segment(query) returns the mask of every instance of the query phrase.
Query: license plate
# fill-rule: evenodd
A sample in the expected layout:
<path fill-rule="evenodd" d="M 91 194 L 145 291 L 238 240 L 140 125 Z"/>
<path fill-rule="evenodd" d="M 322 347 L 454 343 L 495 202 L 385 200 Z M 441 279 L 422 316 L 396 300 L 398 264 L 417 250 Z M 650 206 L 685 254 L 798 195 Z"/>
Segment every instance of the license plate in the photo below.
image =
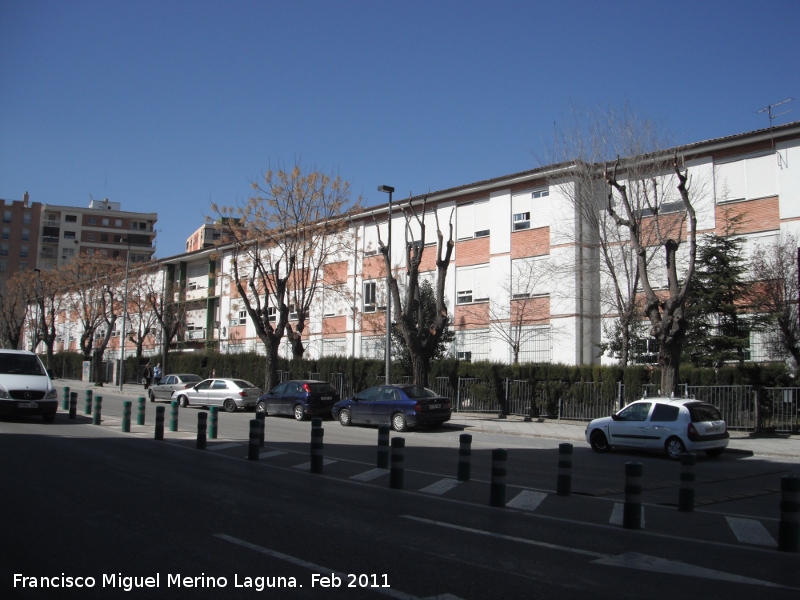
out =
<path fill-rule="evenodd" d="M 718 433 L 723 431 L 723 426 L 719 425 L 717 426 L 710 426 L 706 428 L 706 432 L 707 434 Z"/>
<path fill-rule="evenodd" d="M 428 405 L 430 409 L 438 409 L 442 407 L 442 405 L 440 404 L 431 404 L 429 405 Z"/>
<path fill-rule="evenodd" d="M 20 408 L 38 408 L 38 403 L 36 402 L 22 402 L 18 404 L 19 409 Z"/>
<path fill-rule="evenodd" d="M 323 400 L 328 401 L 333 399 L 334 398 L 330 396 L 326 396 L 321 398 Z"/>

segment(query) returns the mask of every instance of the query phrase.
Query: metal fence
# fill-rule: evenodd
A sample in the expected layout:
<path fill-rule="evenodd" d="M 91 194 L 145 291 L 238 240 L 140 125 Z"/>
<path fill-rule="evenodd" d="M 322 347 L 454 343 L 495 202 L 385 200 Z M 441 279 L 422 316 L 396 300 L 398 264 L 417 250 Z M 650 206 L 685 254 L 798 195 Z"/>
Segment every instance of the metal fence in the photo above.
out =
<path fill-rule="evenodd" d="M 800 421 L 798 409 L 798 397 L 800 393 L 800 388 L 764 388 L 761 395 L 760 410 L 760 427 L 764 429 L 773 429 L 778 432 L 788 432 L 797 433 L 800 429 Z"/>

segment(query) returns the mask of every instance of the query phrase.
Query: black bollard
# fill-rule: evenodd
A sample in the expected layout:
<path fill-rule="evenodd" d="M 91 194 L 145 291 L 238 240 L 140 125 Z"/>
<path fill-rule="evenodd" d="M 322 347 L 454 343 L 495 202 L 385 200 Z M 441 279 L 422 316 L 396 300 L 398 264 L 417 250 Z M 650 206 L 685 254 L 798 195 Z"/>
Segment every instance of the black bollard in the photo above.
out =
<path fill-rule="evenodd" d="M 66 386 L 62 388 L 63 395 L 62 404 L 62 410 L 68 410 L 69 408 L 70 391 L 70 387 Z"/>
<path fill-rule="evenodd" d="M 625 500 L 623 510 L 623 527 L 627 529 L 641 529 L 642 494 L 643 489 L 641 481 L 643 473 L 643 464 L 636 462 L 630 462 L 625 465 L 626 484 L 625 485 Z"/>
<path fill-rule="evenodd" d="M 102 398 L 103 396 L 95 396 L 94 401 L 94 412 L 92 416 L 94 425 L 100 425 L 101 423 Z"/>
<path fill-rule="evenodd" d="M 93 394 L 92 390 L 85 390 L 85 399 L 84 414 L 88 415 L 92 414 L 92 394 Z"/>
<path fill-rule="evenodd" d="M 121 428 L 122 432 L 130 432 L 131 422 L 132 402 L 127 400 L 123 401 L 123 411 Z"/>
<path fill-rule="evenodd" d="M 218 433 L 218 407 L 213 406 L 209 408 L 210 415 L 209 420 L 209 428 L 208 435 L 209 439 L 217 439 Z"/>
<path fill-rule="evenodd" d="M 178 432 L 178 422 L 179 404 L 177 400 L 173 400 L 171 403 L 170 420 L 169 427 L 169 431 L 174 432 Z"/>
<path fill-rule="evenodd" d="M 137 425 L 145 425 L 145 408 L 146 406 L 144 397 L 138 397 L 137 420 Z"/>
<path fill-rule="evenodd" d="M 497 507 L 504 507 L 505 505 L 507 467 L 506 466 L 508 453 L 506 449 L 494 449 L 492 452 L 492 463 L 490 493 L 490 506 Z"/>
<path fill-rule="evenodd" d="M 165 410 L 165 406 L 156 406 L 156 413 L 154 435 L 154 439 L 159 440 L 164 440 L 164 430 Z"/>
<path fill-rule="evenodd" d="M 404 452 L 405 442 L 404 438 L 391 438 L 391 456 L 390 479 L 390 488 L 395 489 L 402 489 L 404 482 Z"/>
<path fill-rule="evenodd" d="M 323 442 L 324 430 L 321 425 L 321 419 L 316 418 L 312 420 L 310 451 L 310 472 L 315 473 L 323 473 Z"/>
<path fill-rule="evenodd" d="M 682 512 L 693 512 L 695 499 L 695 475 L 696 455 L 693 453 L 682 453 L 680 457 L 681 466 L 679 496 L 678 501 L 678 509 Z"/>
<path fill-rule="evenodd" d="M 779 524 L 779 536 L 778 547 L 780 551 L 797 552 L 800 548 L 800 477 L 787 475 L 781 478 L 781 490 L 782 494 L 780 506 L 781 514 Z"/>
<path fill-rule="evenodd" d="M 248 460 L 253 461 L 259 461 L 259 443 L 260 427 L 258 419 L 251 419 L 250 422 L 249 436 L 248 451 Z"/>
<path fill-rule="evenodd" d="M 571 481 L 572 463 L 573 445 L 569 443 L 560 443 L 559 448 L 558 473 L 557 478 L 557 495 L 562 496 L 569 496 L 571 493 Z"/>
<path fill-rule="evenodd" d="M 196 446 L 197 449 L 206 450 L 207 422 L 208 414 L 203 411 L 198 413 L 197 435 Z"/>
<path fill-rule="evenodd" d="M 77 396 L 78 396 L 77 392 L 70 392 L 69 409 L 69 419 L 76 419 L 77 409 Z"/>
<path fill-rule="evenodd" d="M 460 434 L 459 439 L 460 444 L 459 449 L 459 457 L 457 475 L 457 481 L 469 481 L 471 473 L 471 444 L 472 438 L 471 434 Z"/>
<path fill-rule="evenodd" d="M 259 422 L 259 447 L 263 448 L 265 443 L 265 421 L 266 413 L 256 413 L 255 417 Z"/>

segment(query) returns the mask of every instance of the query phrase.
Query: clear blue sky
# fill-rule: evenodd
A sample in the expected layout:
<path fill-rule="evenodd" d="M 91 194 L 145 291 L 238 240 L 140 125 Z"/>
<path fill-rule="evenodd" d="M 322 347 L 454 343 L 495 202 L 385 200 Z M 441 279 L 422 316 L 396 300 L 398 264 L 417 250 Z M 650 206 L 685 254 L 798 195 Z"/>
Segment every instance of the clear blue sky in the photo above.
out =
<path fill-rule="evenodd" d="M 268 167 L 301 159 L 304 165 L 337 171 L 369 205 L 388 201 L 375 188 L 382 183 L 396 187 L 395 199 L 535 168 L 536 156 L 552 137 L 554 122 L 567 122 L 571 106 L 630 105 L 638 112 L 668 125 L 676 143 L 688 143 L 767 127 L 767 117 L 756 110 L 793 96 L 793 112 L 775 120 L 776 125 L 800 119 L 800 0 L 650 1 L 345 1 L 0 0 L 0 198 L 20 199 L 26 189 L 34 202 L 88 206 L 89 195 L 121 202 L 123 210 L 158 212 L 157 257 L 183 253 L 186 237 L 211 214 L 210 201 L 230 206 L 249 197 L 251 183 Z"/>

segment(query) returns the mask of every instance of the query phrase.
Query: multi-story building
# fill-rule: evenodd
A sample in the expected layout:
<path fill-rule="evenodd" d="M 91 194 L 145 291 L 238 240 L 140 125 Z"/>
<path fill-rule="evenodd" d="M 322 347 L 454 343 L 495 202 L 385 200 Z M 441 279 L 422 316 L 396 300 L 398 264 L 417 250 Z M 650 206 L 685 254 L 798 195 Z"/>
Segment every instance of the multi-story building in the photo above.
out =
<path fill-rule="evenodd" d="M 54 268 L 78 255 L 99 256 L 124 259 L 130 251 L 130 262 L 142 262 L 150 260 L 155 251 L 154 242 L 156 234 L 154 227 L 157 220 L 157 213 L 143 213 L 122 211 L 119 202 L 91 200 L 89 208 L 43 204 L 41 208 L 41 230 L 37 252 L 40 269 Z"/>
<path fill-rule="evenodd" d="M 186 251 L 187 253 L 202 249 L 216 246 L 223 243 L 231 241 L 231 235 L 229 231 L 227 221 L 229 217 L 222 217 L 213 222 L 206 222 L 191 235 L 187 238 L 186 245 Z M 247 233 L 243 229 L 241 233 Z"/>
<path fill-rule="evenodd" d="M 30 204 L 29 193 L 25 192 L 22 200 L 2 200 L 3 212 L 2 233 L 0 239 L 0 280 L 6 279 L 19 270 L 38 268 L 37 251 L 40 233 L 41 203 L 35 202 Z"/>
<path fill-rule="evenodd" d="M 446 240 L 451 222 L 454 230 L 454 251 L 446 274 L 445 297 L 455 339 L 450 350 L 454 358 L 510 362 L 514 354 L 507 334 L 515 315 L 523 314 L 518 355 L 520 362 L 555 362 L 567 364 L 597 364 L 614 360 L 597 352 L 604 339 L 604 323 L 617 317 L 600 297 L 603 275 L 598 265 L 597 244 L 573 198 L 584 183 L 574 165 L 561 163 L 427 194 L 424 240 L 415 221 L 408 222 L 400 208 L 410 202 L 420 211 L 424 199 L 418 196 L 392 205 L 392 266 L 403 279 L 408 227 L 416 243 L 425 246 L 420 272 L 422 280 L 436 278 L 436 218 Z M 692 203 L 697 214 L 697 233 L 725 233 L 725 223 L 739 214 L 737 235 L 742 237 L 745 254 L 785 233 L 800 234 L 800 121 L 782 126 L 678 147 L 669 152 L 681 155 L 693 188 Z M 348 220 L 350 250 L 327 263 L 304 336 L 308 358 L 332 355 L 383 358 L 385 334 L 385 270 L 377 239 L 388 242 L 388 203 L 361 212 Z M 178 345 L 183 348 L 217 347 L 221 352 L 264 351 L 232 279 L 232 248 L 223 244 L 160 260 L 162 277 L 173 281 L 176 296 L 185 290 L 187 327 Z M 603 186 L 598 186 L 597 211 L 605 210 Z M 680 214 L 682 207 L 670 201 L 663 209 Z M 754 361 L 766 358 L 753 352 Z M 291 355 L 287 344 L 282 355 Z M 656 288 L 666 282 L 653 280 Z"/>

